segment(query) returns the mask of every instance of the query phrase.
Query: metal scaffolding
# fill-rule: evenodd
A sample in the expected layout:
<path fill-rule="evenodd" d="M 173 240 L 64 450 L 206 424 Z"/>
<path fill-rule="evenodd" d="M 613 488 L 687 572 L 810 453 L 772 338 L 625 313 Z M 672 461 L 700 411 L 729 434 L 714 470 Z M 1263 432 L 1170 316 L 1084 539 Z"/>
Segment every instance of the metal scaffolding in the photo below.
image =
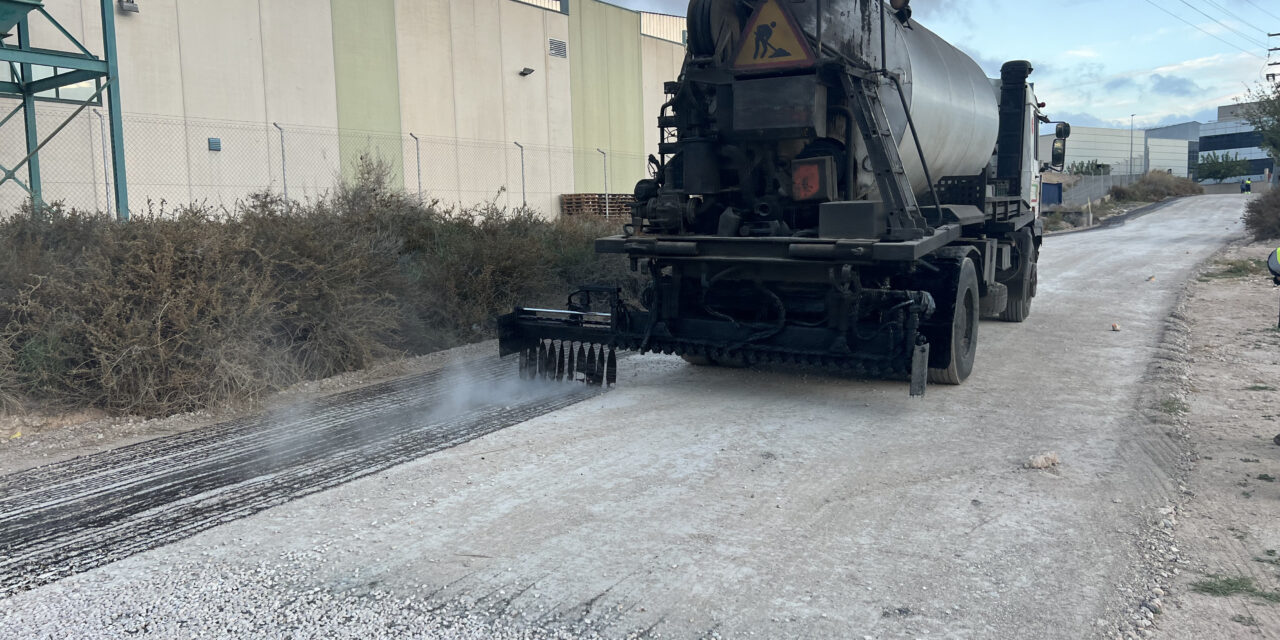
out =
<path fill-rule="evenodd" d="M 7 63 L 9 70 L 8 81 L 0 74 L 0 97 L 17 99 L 21 102 L 0 120 L 0 128 L 21 112 L 25 123 L 26 157 L 11 168 L 0 165 L 0 185 L 12 180 L 29 193 L 35 207 L 43 206 L 39 152 L 88 106 L 106 105 L 109 119 L 109 142 L 111 153 L 111 171 L 117 218 L 127 221 L 129 214 L 116 45 L 114 0 L 100 0 L 103 47 L 103 58 L 95 56 L 45 9 L 41 0 L 0 0 L 0 63 Z M 37 129 L 36 106 L 45 92 L 92 81 L 96 90 L 86 101 L 58 99 L 79 106 L 75 111 L 42 140 Z M 73 46 L 75 50 L 54 50 L 31 47 L 31 19 L 45 19 Z M 25 166 L 28 180 L 25 184 L 17 175 Z M 17 45 L 10 40 L 16 27 Z"/>

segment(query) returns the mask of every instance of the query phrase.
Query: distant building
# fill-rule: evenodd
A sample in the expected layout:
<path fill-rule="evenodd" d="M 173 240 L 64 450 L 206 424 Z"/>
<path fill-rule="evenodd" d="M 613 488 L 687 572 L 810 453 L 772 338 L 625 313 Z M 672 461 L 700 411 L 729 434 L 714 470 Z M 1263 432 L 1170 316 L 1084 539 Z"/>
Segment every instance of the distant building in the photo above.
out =
<path fill-rule="evenodd" d="M 1219 156 L 1237 157 L 1249 161 L 1252 174 L 1231 178 L 1228 182 L 1241 182 L 1247 179 L 1258 181 L 1268 181 L 1275 175 L 1275 161 L 1261 148 L 1262 136 L 1255 128 L 1244 119 L 1244 110 L 1248 105 L 1239 104 L 1218 107 L 1219 121 L 1202 125 L 1200 132 L 1199 154 L 1201 159 L 1210 153 L 1215 153 Z"/>
<path fill-rule="evenodd" d="M 1166 171 L 1185 178 L 1189 174 L 1190 156 L 1190 142 L 1179 138 L 1148 135 L 1148 131 L 1091 127 L 1073 127 L 1071 136 L 1068 141 L 1066 163 L 1067 167 L 1077 163 L 1087 164 L 1092 161 L 1109 166 L 1113 175 L 1141 174 L 1151 171 Z M 1052 134 L 1040 137 L 1040 155 L 1042 159 L 1051 157 Z"/>
<path fill-rule="evenodd" d="M 1188 144 L 1187 155 L 1188 177 L 1194 178 L 1199 161 L 1199 148 L 1202 124 L 1197 121 L 1183 123 L 1146 130 L 1147 138 L 1182 141 Z"/>

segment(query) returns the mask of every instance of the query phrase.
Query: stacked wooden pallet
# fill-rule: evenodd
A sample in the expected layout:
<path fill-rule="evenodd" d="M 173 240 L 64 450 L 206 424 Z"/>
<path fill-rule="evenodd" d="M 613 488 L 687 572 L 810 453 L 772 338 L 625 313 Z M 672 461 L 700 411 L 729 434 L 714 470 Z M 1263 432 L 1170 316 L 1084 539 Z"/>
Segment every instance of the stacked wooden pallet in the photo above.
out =
<path fill-rule="evenodd" d="M 590 216 L 630 216 L 631 212 L 630 204 L 635 200 L 631 194 L 561 194 L 561 209 L 562 215 L 571 216 L 585 215 Z"/>

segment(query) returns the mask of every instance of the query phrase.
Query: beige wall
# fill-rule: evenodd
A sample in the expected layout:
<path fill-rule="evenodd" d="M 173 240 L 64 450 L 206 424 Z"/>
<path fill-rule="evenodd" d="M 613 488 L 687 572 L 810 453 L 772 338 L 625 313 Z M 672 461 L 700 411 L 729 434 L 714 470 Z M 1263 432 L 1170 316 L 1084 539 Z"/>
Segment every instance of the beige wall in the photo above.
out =
<path fill-rule="evenodd" d="M 530 206 L 554 213 L 559 189 L 572 190 L 571 164 L 559 171 L 551 146 L 573 147 L 569 60 L 549 56 L 548 39 L 568 40 L 568 16 L 512 0 L 398 0 L 397 14 L 403 131 L 421 137 L 424 196 L 451 203 L 495 200 L 504 207 L 521 205 L 521 169 L 516 141 L 526 146 L 525 177 Z M 409 190 L 416 189 L 416 176 L 405 176 Z M 406 167 L 415 166 L 416 158 L 406 158 Z M 477 42 L 495 43 L 490 47 L 475 47 Z M 519 74 L 526 67 L 534 70 L 529 76 Z"/>
<path fill-rule="evenodd" d="M 289 127 L 338 127 L 334 92 L 333 44 L 329 3 L 307 0 L 147 0 L 138 14 L 115 13 L 125 131 L 126 166 L 136 169 L 129 172 L 134 210 L 146 209 L 147 203 L 204 201 L 228 206 L 251 191 L 281 187 L 279 138 L 270 123 L 279 122 Z M 104 207 L 100 126 L 92 110 L 80 118 L 41 153 L 48 200 L 65 198 L 77 206 Z M 99 3 L 94 0 L 46 0 L 48 11 L 97 56 L 102 54 Z M 294 162 L 290 172 L 291 197 L 313 197 L 331 189 L 338 170 L 338 156 L 321 148 L 304 162 Z M 71 45 L 41 19 L 33 18 L 35 45 L 66 50 Z M 69 107 L 41 104 L 41 131 L 48 134 L 69 112 Z M 209 138 L 220 138 L 224 151 L 209 151 Z M 7 205 L 14 195 L 7 187 L 0 194 L 0 206 Z M 13 135 L 7 126 L 2 138 L 7 143 Z"/>
<path fill-rule="evenodd" d="M 520 153 L 513 143 L 525 144 L 525 175 L 529 205 L 554 214 L 560 193 L 603 190 L 598 146 L 610 152 L 610 189 L 625 193 L 644 173 L 643 156 L 657 151 L 656 121 L 664 82 L 676 79 L 684 49 L 672 41 L 639 35 L 643 29 L 678 40 L 683 18 L 640 14 L 593 0 L 574 1 L 571 16 L 559 12 L 559 0 L 378 0 L 394 6 L 394 20 L 385 20 L 390 33 L 366 36 L 394 48 L 392 93 L 398 112 L 378 145 L 397 150 L 406 190 L 465 204 L 496 199 L 499 205 L 520 205 L 521 185 Z M 365 127 L 336 135 L 354 125 L 341 119 L 337 57 L 348 66 L 361 55 L 335 48 L 337 18 L 331 0 L 146 0 L 137 14 L 116 13 L 125 126 L 125 142 L 134 210 L 145 209 L 147 200 L 172 204 L 200 200 L 229 206 L 252 191 L 282 188 L 280 137 L 273 123 L 284 126 L 290 197 L 315 198 L 331 190 L 342 171 L 342 146 L 367 144 Z M 99 121 L 92 110 L 83 115 L 43 152 L 46 191 L 83 207 L 105 207 Z M 45 0 L 50 11 L 94 52 L 101 55 L 99 0 Z M 0 145 L 6 158 L 21 147 L 21 123 L 16 120 L 0 131 Z M 51 131 L 71 107 L 42 104 L 41 131 Z M 66 49 L 65 40 L 48 26 L 34 28 L 35 45 Z M 551 57 L 549 39 L 568 42 L 569 58 Z M 8 184 L 0 190 L 0 207 L 22 199 Z M 209 151 L 209 138 L 220 138 L 224 151 Z M 421 182 L 417 175 L 419 146 L 422 159 Z M 527 66 L 533 75 L 518 75 Z"/>

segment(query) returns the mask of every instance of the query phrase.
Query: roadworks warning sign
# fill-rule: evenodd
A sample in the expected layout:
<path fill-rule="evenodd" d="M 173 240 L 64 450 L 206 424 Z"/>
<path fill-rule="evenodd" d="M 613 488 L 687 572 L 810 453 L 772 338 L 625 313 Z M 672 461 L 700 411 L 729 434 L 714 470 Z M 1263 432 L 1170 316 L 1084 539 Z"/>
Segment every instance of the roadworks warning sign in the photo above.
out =
<path fill-rule="evenodd" d="M 761 71 L 810 65 L 816 60 L 813 52 L 791 12 L 779 0 L 767 0 L 758 6 L 744 30 L 733 68 L 740 71 Z"/>

